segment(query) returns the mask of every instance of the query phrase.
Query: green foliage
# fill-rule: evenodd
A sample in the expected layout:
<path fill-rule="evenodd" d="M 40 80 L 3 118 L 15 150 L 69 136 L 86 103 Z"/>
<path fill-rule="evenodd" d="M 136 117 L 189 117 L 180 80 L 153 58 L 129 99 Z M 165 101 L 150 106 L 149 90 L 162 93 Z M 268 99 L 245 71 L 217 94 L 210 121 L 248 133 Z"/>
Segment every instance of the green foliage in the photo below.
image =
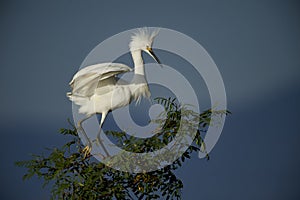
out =
<path fill-rule="evenodd" d="M 191 154 L 200 150 L 205 150 L 202 137 L 211 121 L 212 115 L 219 115 L 228 114 L 228 111 L 219 111 L 207 110 L 200 115 L 176 103 L 176 99 L 172 99 L 156 98 L 155 100 L 165 107 L 165 111 L 152 123 L 159 123 L 160 127 L 154 136 L 146 139 L 142 139 L 130 136 L 123 132 L 109 131 L 105 132 L 108 136 L 113 138 L 117 145 L 128 151 L 135 152 L 147 152 L 159 149 L 173 140 L 178 133 L 180 122 L 188 116 L 190 121 L 197 122 L 197 132 L 193 144 L 186 148 L 186 151 L 173 163 L 159 170 L 142 173 L 131 173 L 119 171 L 109 167 L 102 163 L 96 161 L 90 155 L 85 157 L 82 151 L 84 147 L 81 143 L 77 133 L 76 127 L 70 123 L 72 127 L 69 129 L 60 129 L 61 134 L 70 136 L 71 140 L 61 147 L 57 148 L 51 150 L 48 156 L 40 155 L 32 155 L 32 160 L 15 162 L 17 166 L 23 167 L 27 168 L 27 172 L 22 179 L 28 179 L 35 175 L 44 179 L 44 186 L 51 182 L 53 184 L 51 192 L 53 199 L 159 199 L 163 198 L 168 199 L 181 199 L 181 190 L 183 186 L 182 182 L 174 173 L 175 170 L 182 166 L 182 163 L 191 158 Z M 117 158 L 116 162 L 123 162 Z"/>

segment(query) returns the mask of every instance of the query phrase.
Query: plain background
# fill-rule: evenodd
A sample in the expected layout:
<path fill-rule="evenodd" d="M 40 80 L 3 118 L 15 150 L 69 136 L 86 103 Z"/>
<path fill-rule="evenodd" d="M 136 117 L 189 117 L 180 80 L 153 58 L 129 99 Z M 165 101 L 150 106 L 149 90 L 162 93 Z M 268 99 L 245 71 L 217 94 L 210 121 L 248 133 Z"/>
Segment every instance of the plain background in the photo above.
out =
<path fill-rule="evenodd" d="M 31 153 L 39 154 L 45 152 L 44 148 L 58 146 L 64 143 L 67 139 L 57 134 L 59 128 L 68 126 L 66 119 L 72 117 L 71 104 L 64 95 L 69 89 L 68 83 L 87 54 L 99 43 L 112 35 L 129 29 L 146 26 L 164 27 L 182 32 L 193 38 L 203 46 L 215 61 L 222 75 L 226 89 L 228 101 L 228 108 L 233 114 L 227 118 L 222 136 L 211 153 L 211 161 L 199 160 L 196 155 L 176 173 L 184 181 L 183 199 L 300 199 L 300 171 L 299 141 L 300 63 L 299 57 L 300 47 L 300 5 L 298 1 L 257 0 L 247 1 L 230 0 L 226 1 L 207 0 L 193 1 L 75 1 L 68 0 L 60 1 L 29 1 L 0 1 L 0 86 L 1 96 L 0 100 L 1 154 L 2 161 L 0 166 L 1 180 L 0 199 L 49 199 L 50 189 L 41 187 L 42 181 L 35 178 L 24 182 L 20 179 L 26 170 L 14 166 L 14 161 L 28 159 Z"/>

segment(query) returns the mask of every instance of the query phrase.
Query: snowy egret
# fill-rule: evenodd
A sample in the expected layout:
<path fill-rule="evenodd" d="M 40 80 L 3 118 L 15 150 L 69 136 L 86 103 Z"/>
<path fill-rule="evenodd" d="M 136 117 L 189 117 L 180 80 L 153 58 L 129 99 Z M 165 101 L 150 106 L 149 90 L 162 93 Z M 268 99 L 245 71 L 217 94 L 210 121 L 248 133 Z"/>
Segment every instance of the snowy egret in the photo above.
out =
<path fill-rule="evenodd" d="M 69 99 L 79 106 L 79 113 L 83 114 L 87 117 L 77 122 L 77 128 L 81 130 L 87 142 L 87 146 L 83 150 L 85 155 L 90 153 L 92 146 L 93 145 L 82 127 L 83 122 L 96 114 L 102 114 L 97 135 L 97 141 L 108 156 L 110 156 L 100 139 L 101 128 L 108 113 L 114 110 L 128 105 L 133 101 L 140 101 L 141 97 L 150 97 L 150 91 L 145 76 L 144 64 L 142 56 L 142 51 L 148 53 L 154 60 L 160 64 L 159 60 L 152 51 L 152 44 L 155 37 L 158 33 L 158 30 L 152 31 L 146 28 L 140 28 L 132 36 L 129 46 L 134 65 L 134 75 L 132 81 L 128 83 L 117 78 L 117 75 L 123 73 L 131 71 L 131 68 L 121 63 L 102 63 L 89 66 L 86 67 L 77 72 L 69 84 L 72 90 L 71 92 L 67 93 Z"/>

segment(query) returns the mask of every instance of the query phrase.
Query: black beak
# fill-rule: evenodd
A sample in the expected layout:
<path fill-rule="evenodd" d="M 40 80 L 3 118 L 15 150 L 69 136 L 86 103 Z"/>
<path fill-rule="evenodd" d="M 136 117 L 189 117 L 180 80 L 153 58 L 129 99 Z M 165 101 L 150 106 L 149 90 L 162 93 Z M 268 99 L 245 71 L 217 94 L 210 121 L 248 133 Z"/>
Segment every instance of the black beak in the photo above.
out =
<path fill-rule="evenodd" d="M 148 50 L 150 54 L 153 58 L 158 64 L 162 64 L 161 63 L 157 57 L 154 53 L 152 49 L 148 49 Z"/>

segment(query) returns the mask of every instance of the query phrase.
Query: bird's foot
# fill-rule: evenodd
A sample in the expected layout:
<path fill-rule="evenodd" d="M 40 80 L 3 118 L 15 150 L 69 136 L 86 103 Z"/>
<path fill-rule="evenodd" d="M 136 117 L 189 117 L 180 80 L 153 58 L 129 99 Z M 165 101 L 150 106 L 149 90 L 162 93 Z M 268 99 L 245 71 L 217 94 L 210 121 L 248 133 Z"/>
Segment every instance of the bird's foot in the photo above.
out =
<path fill-rule="evenodd" d="M 83 148 L 82 153 L 84 154 L 84 158 L 85 158 L 89 156 L 92 149 L 92 145 L 91 142 L 88 142 L 88 145 L 87 145 Z"/>
<path fill-rule="evenodd" d="M 99 153 L 95 153 L 94 156 L 98 156 L 99 157 L 103 160 L 106 158 L 103 154 Z"/>
<path fill-rule="evenodd" d="M 102 140 L 97 137 L 95 140 L 92 141 L 95 142 L 95 143 L 97 146 L 101 146 Z"/>

